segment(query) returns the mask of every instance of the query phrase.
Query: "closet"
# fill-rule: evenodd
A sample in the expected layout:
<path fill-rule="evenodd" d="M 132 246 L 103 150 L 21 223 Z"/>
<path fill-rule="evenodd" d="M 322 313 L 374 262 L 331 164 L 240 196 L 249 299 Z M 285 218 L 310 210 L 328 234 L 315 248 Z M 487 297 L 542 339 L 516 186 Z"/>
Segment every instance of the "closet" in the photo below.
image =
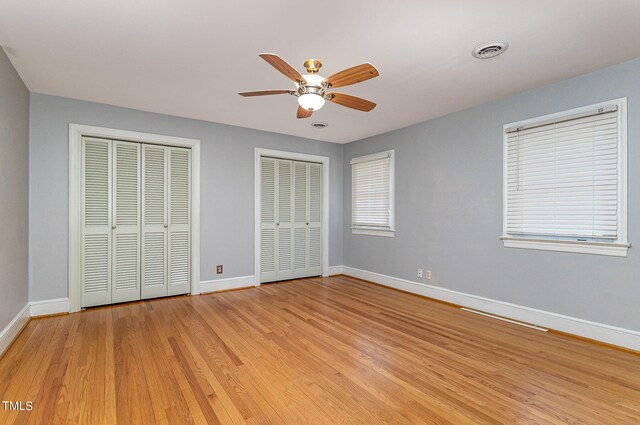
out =
<path fill-rule="evenodd" d="M 260 173 L 261 181 L 260 275 L 260 283 L 275 281 L 321 275 L 322 271 L 322 164 L 262 157 Z"/>
<path fill-rule="evenodd" d="M 81 263 L 82 307 L 116 303 L 163 296 L 190 293 L 191 187 L 191 149 L 87 137 L 82 138 L 82 169 L 81 198 L 82 212 Z"/>

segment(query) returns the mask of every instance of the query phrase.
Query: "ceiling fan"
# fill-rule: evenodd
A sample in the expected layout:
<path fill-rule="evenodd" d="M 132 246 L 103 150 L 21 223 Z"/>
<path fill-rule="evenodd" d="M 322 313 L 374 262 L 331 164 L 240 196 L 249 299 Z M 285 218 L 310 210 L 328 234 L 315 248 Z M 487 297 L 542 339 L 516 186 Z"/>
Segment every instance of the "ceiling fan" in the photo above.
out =
<path fill-rule="evenodd" d="M 377 105 L 367 100 L 338 92 L 330 92 L 329 89 L 355 84 L 379 76 L 378 71 L 372 64 L 366 63 L 349 68 L 332 75 L 326 79 L 318 74 L 322 64 L 318 59 L 309 59 L 303 63 L 308 73 L 302 76 L 298 71 L 277 55 L 265 53 L 259 56 L 295 83 L 295 90 L 272 90 L 245 92 L 238 94 L 246 97 L 281 94 L 288 94 L 298 97 L 298 103 L 297 118 L 309 118 L 313 112 L 319 110 L 325 104 L 325 100 L 350 108 L 366 112 L 370 111 Z"/>

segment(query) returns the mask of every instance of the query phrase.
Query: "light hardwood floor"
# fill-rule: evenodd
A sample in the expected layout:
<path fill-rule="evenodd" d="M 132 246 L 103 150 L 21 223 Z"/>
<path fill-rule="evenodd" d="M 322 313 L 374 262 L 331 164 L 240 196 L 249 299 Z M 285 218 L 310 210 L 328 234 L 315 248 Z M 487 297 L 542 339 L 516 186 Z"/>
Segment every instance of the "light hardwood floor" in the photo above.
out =
<path fill-rule="evenodd" d="M 33 411 L 19 413 L 0 410 L 0 424 L 245 424 L 462 424 L 527 423 L 640 424 L 640 355 L 557 334 L 548 334 L 461 311 L 454 307 L 342 276 L 323 279 L 307 279 L 218 294 L 179 297 L 91 309 L 77 314 L 32 320 L 0 362 L 0 395 L 3 400 L 33 401 Z"/>

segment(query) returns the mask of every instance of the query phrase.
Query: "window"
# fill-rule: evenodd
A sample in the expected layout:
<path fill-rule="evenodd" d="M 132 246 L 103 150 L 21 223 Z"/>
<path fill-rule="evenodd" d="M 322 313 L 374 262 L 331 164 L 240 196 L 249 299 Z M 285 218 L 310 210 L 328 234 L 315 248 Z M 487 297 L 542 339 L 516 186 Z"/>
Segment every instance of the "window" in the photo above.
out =
<path fill-rule="evenodd" d="M 620 256 L 626 256 L 628 247 L 626 229 L 626 98 L 512 124 L 505 125 L 504 144 L 504 219 L 503 240 L 506 247 L 526 248 Z"/>
<path fill-rule="evenodd" d="M 394 150 L 351 159 L 352 173 L 352 233 L 361 234 L 394 237 Z"/>

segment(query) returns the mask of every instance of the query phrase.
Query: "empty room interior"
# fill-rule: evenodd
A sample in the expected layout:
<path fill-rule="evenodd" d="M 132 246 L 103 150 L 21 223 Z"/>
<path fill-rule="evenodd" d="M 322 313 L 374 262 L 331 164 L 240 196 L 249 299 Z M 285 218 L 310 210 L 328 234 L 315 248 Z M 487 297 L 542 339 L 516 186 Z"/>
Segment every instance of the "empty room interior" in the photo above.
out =
<path fill-rule="evenodd" d="M 0 402 L 0 424 L 176 425 L 181 424 L 640 424 L 640 3 L 636 0 L 446 0 L 293 2 L 284 0 L 190 1 L 0 0 Z"/>

